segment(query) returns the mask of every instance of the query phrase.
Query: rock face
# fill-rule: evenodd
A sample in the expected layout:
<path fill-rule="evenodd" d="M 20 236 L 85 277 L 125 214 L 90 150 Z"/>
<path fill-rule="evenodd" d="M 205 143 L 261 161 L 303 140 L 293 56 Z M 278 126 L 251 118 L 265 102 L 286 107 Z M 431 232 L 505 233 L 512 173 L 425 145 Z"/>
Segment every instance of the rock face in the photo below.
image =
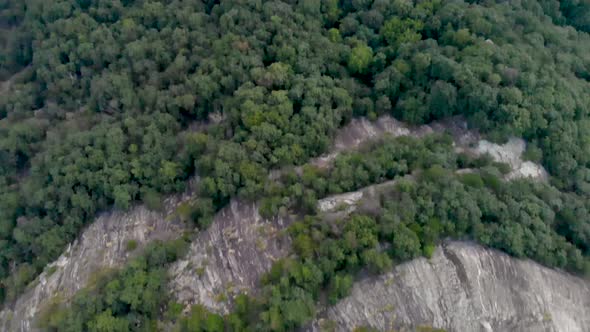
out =
<path fill-rule="evenodd" d="M 413 331 L 419 326 L 441 328 L 447 331 L 532 331 L 581 331 L 590 331 L 590 281 L 581 279 L 566 273 L 546 268 L 529 260 L 519 260 L 500 252 L 469 243 L 451 242 L 437 248 L 431 260 L 420 258 L 398 266 L 390 272 L 378 277 L 368 278 L 355 284 L 350 295 L 323 313 L 324 318 L 314 322 L 310 330 L 318 331 L 329 321 L 336 324 L 336 331 L 348 331 L 360 326 L 370 326 L 380 330 Z"/>
<path fill-rule="evenodd" d="M 86 286 L 92 277 L 107 269 L 122 266 L 135 252 L 139 252 L 145 245 L 155 240 L 165 240 L 176 238 L 182 234 L 185 227 L 181 224 L 167 219 L 168 212 L 172 211 L 176 205 L 183 197 L 175 196 L 167 200 L 165 212 L 156 212 L 148 210 L 145 206 L 138 206 L 127 212 L 111 212 L 102 214 L 82 233 L 81 237 L 69 246 L 64 254 L 60 256 L 58 260 L 50 264 L 46 269 L 30 287 L 12 306 L 0 312 L 0 331 L 29 331 L 34 330 L 34 318 L 50 299 L 58 295 L 64 298 L 70 297 L 78 290 Z M 135 241 L 137 248 L 133 250 L 128 250 L 128 241 Z"/>
<path fill-rule="evenodd" d="M 269 270 L 274 260 L 288 255 L 290 247 L 289 239 L 279 232 L 289 224 L 290 220 L 278 218 L 267 220 L 259 216 L 257 205 L 233 200 L 231 204 L 218 213 L 210 227 L 196 236 L 186 257 L 172 265 L 169 271 L 172 281 L 170 288 L 173 296 L 179 301 L 187 305 L 200 303 L 217 312 L 228 312 L 232 295 L 238 292 L 256 291 L 261 275 Z M 134 252 L 127 252 L 127 243 L 131 240 L 137 241 L 138 249 L 153 240 L 175 238 L 182 233 L 184 226 L 167 220 L 179 202 L 190 197 L 190 190 L 183 195 L 168 199 L 164 212 L 152 212 L 140 206 L 126 213 L 116 212 L 106 213 L 98 217 L 56 262 L 52 263 L 33 285 L 11 306 L 0 312 L 0 331 L 32 331 L 34 317 L 49 299 L 59 294 L 66 298 L 87 285 L 92 276 L 102 270 L 122 266 Z M 408 135 L 419 136 L 434 132 L 450 132 L 454 138 L 457 150 L 475 153 L 490 153 L 496 160 L 509 163 L 515 171 L 508 176 L 517 177 L 531 175 L 543 180 L 546 175 L 542 167 L 533 164 L 536 168 L 522 161 L 521 155 L 525 147 L 523 140 L 513 139 L 503 146 L 480 140 L 479 135 L 466 129 L 466 124 L 459 119 L 418 127 L 410 127 L 390 117 L 382 117 L 374 122 L 363 119 L 355 119 L 338 133 L 331 154 L 315 159 L 313 163 L 326 168 L 337 154 L 388 134 L 394 136 Z M 366 208 L 377 194 L 378 190 L 392 183 L 385 183 L 366 188 L 360 191 L 326 198 L 318 203 L 321 211 L 326 212 L 326 218 L 338 218 L 358 208 Z M 524 166 L 524 171 L 515 172 Z M 418 274 L 417 278 L 426 278 Z"/>
<path fill-rule="evenodd" d="M 543 167 L 530 161 L 524 161 L 522 156 L 526 148 L 526 144 L 523 139 L 511 138 L 508 142 L 502 145 L 495 144 L 485 140 L 480 140 L 476 148 L 472 149 L 475 153 L 482 154 L 488 153 L 496 161 L 506 163 L 511 167 L 512 171 L 507 175 L 507 179 L 524 178 L 530 177 L 541 180 L 545 180 L 548 178 L 548 174 Z"/>
<path fill-rule="evenodd" d="M 340 130 L 336 136 L 331 152 L 313 160 L 312 163 L 319 167 L 328 167 L 335 157 L 341 152 L 354 149 L 371 141 L 387 135 L 395 137 L 402 136 L 409 136 L 420 137 L 433 133 L 449 133 L 453 138 L 456 151 L 469 153 L 477 155 L 489 154 L 495 161 L 506 163 L 511 166 L 512 172 L 507 175 L 507 179 L 530 177 L 544 182 L 549 176 L 542 166 L 529 161 L 524 161 L 522 155 L 526 148 L 526 142 L 519 138 L 510 138 L 507 143 L 500 145 L 482 139 L 476 131 L 469 130 L 465 121 L 460 118 L 452 118 L 444 121 L 434 122 L 429 125 L 415 126 L 410 126 L 389 116 L 383 116 L 372 122 L 364 118 L 354 119 L 346 126 Z"/>
<path fill-rule="evenodd" d="M 352 208 L 353 209 L 357 202 L 358 202 L 362 199 L 364 195 L 363 191 L 354 191 L 356 192 L 351 192 L 327 197 L 318 201 L 318 210 L 321 212 L 332 212 L 336 211 L 341 208 L 348 209 Z"/>
<path fill-rule="evenodd" d="M 411 128 L 405 124 L 389 116 L 382 116 L 373 122 L 363 118 L 356 118 L 344 127 L 339 130 L 336 136 L 329 154 L 324 155 L 312 160 L 312 163 L 319 167 L 328 167 L 334 158 L 341 152 L 354 149 L 372 140 L 388 135 L 394 136 L 419 135 L 431 131 L 430 126 L 424 126 L 417 128 Z"/>
<path fill-rule="evenodd" d="M 290 242 L 287 236 L 282 235 L 280 231 L 288 225 L 289 221 L 283 218 L 265 219 L 260 216 L 256 204 L 232 200 L 230 205 L 221 210 L 215 217 L 210 227 L 200 233 L 192 243 L 188 253 L 185 258 L 172 265 L 169 271 L 171 278 L 170 288 L 176 300 L 188 306 L 197 303 L 201 304 L 217 312 L 228 313 L 232 296 L 238 293 L 250 293 L 257 288 L 261 275 L 268 271 L 275 260 L 286 256 L 290 248 Z"/>

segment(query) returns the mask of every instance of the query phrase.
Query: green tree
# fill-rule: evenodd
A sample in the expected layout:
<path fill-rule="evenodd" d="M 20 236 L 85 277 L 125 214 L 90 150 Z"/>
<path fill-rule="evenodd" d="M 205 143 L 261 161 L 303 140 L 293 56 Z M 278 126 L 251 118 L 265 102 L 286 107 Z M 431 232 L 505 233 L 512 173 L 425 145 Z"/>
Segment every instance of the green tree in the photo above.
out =
<path fill-rule="evenodd" d="M 370 66 L 373 60 L 373 51 L 369 46 L 360 44 L 354 47 L 351 51 L 348 61 L 348 66 L 352 73 L 364 74 L 368 72 Z"/>
<path fill-rule="evenodd" d="M 389 45 L 396 46 L 405 43 L 414 43 L 422 39 L 420 32 L 424 27 L 424 25 L 421 21 L 407 18 L 408 19 L 401 19 L 397 17 L 393 17 L 385 22 L 381 28 L 380 33 Z"/>

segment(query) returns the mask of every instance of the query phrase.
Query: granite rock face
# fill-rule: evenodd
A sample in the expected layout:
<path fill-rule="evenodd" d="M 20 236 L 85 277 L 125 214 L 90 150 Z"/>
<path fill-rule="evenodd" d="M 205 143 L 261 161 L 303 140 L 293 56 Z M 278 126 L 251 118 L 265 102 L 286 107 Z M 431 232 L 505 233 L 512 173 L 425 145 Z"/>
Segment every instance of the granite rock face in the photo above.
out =
<path fill-rule="evenodd" d="M 215 217 L 211 226 L 196 236 L 186 257 L 171 266 L 169 270 L 172 281 L 169 289 L 176 300 L 188 306 L 199 302 L 214 311 L 224 313 L 230 311 L 232 295 L 241 292 L 256 292 L 261 276 L 268 271 L 275 260 L 289 255 L 290 241 L 280 233 L 290 222 L 290 218 L 265 219 L 259 216 L 257 204 L 233 200 L 231 204 L 220 211 Z M 120 267 L 146 244 L 154 240 L 177 238 L 184 230 L 184 225 L 168 220 L 178 203 L 191 197 L 190 190 L 183 195 L 174 196 L 168 199 L 163 212 L 152 212 L 141 206 L 137 207 L 126 213 L 118 212 L 104 213 L 97 218 L 57 261 L 52 263 L 38 279 L 16 302 L 0 312 L 0 331 L 32 331 L 34 318 L 48 300 L 57 295 L 67 298 L 88 284 L 93 275 L 106 269 Z M 524 164 L 529 169 L 510 177 L 532 176 L 542 180 L 547 176 L 542 167 L 535 165 L 535 172 L 520 158 L 525 148 L 524 140 L 513 139 L 503 146 L 481 140 L 477 133 L 467 130 L 465 123 L 458 119 L 417 127 L 408 126 L 390 117 L 382 117 L 374 122 L 363 119 L 356 119 L 339 131 L 332 149 L 332 153 L 313 160 L 316 165 L 327 167 L 338 153 L 355 148 L 372 140 L 388 135 L 396 136 L 411 135 L 419 137 L 432 132 L 448 132 L 453 136 L 457 150 L 475 153 L 490 153 L 496 160 L 506 162 L 516 171 Z M 344 216 L 358 208 L 363 209 L 376 197 L 379 190 L 393 184 L 389 182 L 351 193 L 329 197 L 319 202 L 319 208 L 327 217 L 336 218 Z M 139 247 L 133 252 L 127 252 L 127 243 L 131 240 L 137 241 Z M 419 282 L 431 282 L 420 274 L 414 277 Z M 565 285 L 546 284 L 547 289 L 553 290 Z M 450 286 L 460 283 L 456 280 L 447 287 L 449 292 L 455 291 Z M 425 264 L 422 259 L 407 264 Z M 417 319 L 408 321 L 410 325 L 421 322 Z M 448 312 L 445 319 L 451 319 L 453 313 Z M 345 329 L 354 327 L 343 322 Z M 573 287 L 569 282 L 566 277 L 564 284 Z M 512 260 L 504 255 L 502 260 Z M 357 310 L 364 310 L 361 303 Z M 381 323 L 377 322 L 373 325 L 379 327 Z M 587 303 L 582 308 L 589 308 Z M 554 321 L 559 318 L 551 316 Z"/>
<path fill-rule="evenodd" d="M 166 207 L 163 212 L 150 211 L 144 206 L 138 206 L 127 212 L 109 212 L 101 214 L 63 254 L 45 270 L 14 303 L 0 312 L 0 331 L 29 331 L 34 330 L 36 316 L 50 300 L 56 296 L 66 299 L 73 295 L 80 289 L 86 286 L 93 277 L 108 269 L 120 267 L 138 252 L 147 244 L 156 240 L 167 240 L 179 237 L 184 230 L 184 225 L 169 219 L 167 211 L 171 211 L 184 197 L 179 195 L 169 198 L 166 202 Z M 128 245 L 133 240 L 137 246 L 134 250 L 129 250 Z"/>
<path fill-rule="evenodd" d="M 503 144 L 498 144 L 490 142 L 481 138 L 477 131 L 469 130 L 465 121 L 458 117 L 453 118 L 443 121 L 434 122 L 429 125 L 411 126 L 397 120 L 389 116 L 383 116 L 374 121 L 370 121 L 365 118 L 355 118 L 345 127 L 339 130 L 329 154 L 323 155 L 311 161 L 318 167 L 327 168 L 339 153 L 357 148 L 362 145 L 388 135 L 394 137 L 405 136 L 422 137 L 428 134 L 437 133 L 447 133 L 451 135 L 457 152 L 464 152 L 476 155 L 488 154 L 496 161 L 508 164 L 512 170 L 505 178 L 509 180 L 528 177 L 541 181 L 547 180 L 548 174 L 542 166 L 529 161 L 525 161 L 522 156 L 526 148 L 526 142 L 522 139 L 513 137 Z"/>
<path fill-rule="evenodd" d="M 526 144 L 524 140 L 516 138 L 510 138 L 507 143 L 501 145 L 495 144 L 485 140 L 480 140 L 477 145 L 473 150 L 478 154 L 483 154 L 488 153 L 495 161 L 507 163 L 513 170 L 505 177 L 509 180 L 519 178 L 532 178 L 540 180 L 544 180 L 548 179 L 548 174 L 542 166 L 532 162 L 524 160 L 522 156 L 526 148 Z"/>
<path fill-rule="evenodd" d="M 239 293 L 252 293 L 256 289 L 262 274 L 268 271 L 274 261 L 288 255 L 290 248 L 289 238 L 280 232 L 289 224 L 288 218 L 275 218 L 271 220 L 263 218 L 258 214 L 258 205 L 233 199 L 230 204 L 221 210 L 215 217 L 213 222 L 207 229 L 200 232 L 193 241 L 185 258 L 174 263 L 169 270 L 171 281 L 169 288 L 177 301 L 187 306 L 198 303 L 216 312 L 227 313 L 230 308 L 233 296 Z"/>
<path fill-rule="evenodd" d="M 320 331 L 322 326 L 335 325 L 337 331 L 348 331 L 360 326 L 370 326 L 379 330 L 414 331 L 418 326 L 440 328 L 449 331 L 532 331 L 550 331 L 579 332 L 590 331 L 590 282 L 563 272 L 547 268 L 528 260 L 518 260 L 498 251 L 484 248 L 478 245 L 462 242 L 450 242 L 438 247 L 431 259 L 420 258 L 400 265 L 384 275 L 367 278 L 355 284 L 349 296 L 323 312 L 323 317 L 314 322 L 309 330 Z"/>

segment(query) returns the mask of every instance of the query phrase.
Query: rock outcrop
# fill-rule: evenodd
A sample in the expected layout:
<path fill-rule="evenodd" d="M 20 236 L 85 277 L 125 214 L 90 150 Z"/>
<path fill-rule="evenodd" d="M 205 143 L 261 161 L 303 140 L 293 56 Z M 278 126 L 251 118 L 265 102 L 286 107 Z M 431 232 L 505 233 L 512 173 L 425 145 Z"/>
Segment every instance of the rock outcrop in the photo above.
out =
<path fill-rule="evenodd" d="M 224 313 L 229 310 L 232 296 L 238 292 L 254 292 L 262 274 L 268 271 L 273 261 L 288 254 L 290 247 L 289 239 L 280 233 L 290 222 L 289 218 L 264 219 L 260 216 L 256 205 L 233 200 L 230 205 L 220 211 L 209 228 L 196 236 L 186 257 L 172 265 L 169 271 L 172 281 L 171 292 L 178 301 L 187 305 L 200 303 L 215 311 Z M 178 203 L 190 197 L 190 189 L 186 194 L 168 198 L 164 212 L 152 212 L 141 206 L 137 207 L 126 213 L 118 212 L 105 213 L 98 217 L 56 262 L 52 263 L 38 279 L 14 304 L 0 312 L 0 330 L 13 331 L 28 331 L 32 329 L 34 317 L 49 299 L 59 294 L 66 298 L 87 285 L 93 275 L 103 270 L 122 266 L 134 252 L 127 251 L 127 243 L 132 240 L 138 243 L 137 253 L 146 244 L 156 239 L 168 239 L 178 237 L 185 228 L 182 224 L 168 220 Z M 496 160 L 509 163 L 515 171 L 508 177 L 531 176 L 544 179 L 546 174 L 542 167 L 533 164 L 535 169 L 521 158 L 525 145 L 522 140 L 513 139 L 505 145 L 497 145 L 480 139 L 478 133 L 467 130 L 465 123 L 459 119 L 417 127 L 408 126 L 390 117 L 382 117 L 374 122 L 363 119 L 356 119 L 338 132 L 331 154 L 313 160 L 316 165 L 327 167 L 338 153 L 354 148 L 385 135 L 413 135 L 418 137 L 433 132 L 450 132 L 458 150 L 474 153 L 490 153 Z M 351 212 L 360 204 L 369 204 L 380 188 L 392 184 L 386 183 L 369 187 L 357 192 L 330 197 L 320 201 L 320 210 L 326 212 L 326 217 L 336 218 Z M 524 166 L 524 171 L 515 172 Z"/>
<path fill-rule="evenodd" d="M 507 179 L 530 177 L 542 181 L 547 180 L 548 174 L 542 166 L 529 161 L 525 161 L 522 156 L 526 148 L 526 142 L 519 138 L 512 137 L 504 144 L 498 144 L 482 139 L 476 131 L 468 129 L 466 122 L 462 119 L 457 117 L 442 121 L 434 122 L 429 125 L 415 126 L 410 126 L 389 116 L 383 116 L 372 122 L 364 118 L 355 118 L 345 127 L 339 130 L 330 153 L 315 159 L 311 162 L 319 167 L 328 167 L 332 161 L 339 153 L 357 148 L 362 145 L 386 135 L 395 137 L 404 136 L 422 137 L 432 133 L 449 133 L 453 138 L 456 151 L 470 153 L 474 155 L 489 154 L 495 161 L 506 163 L 511 167 L 512 171 L 507 175 Z"/>
<path fill-rule="evenodd" d="M 240 293 L 251 293 L 256 289 L 261 275 L 268 271 L 275 260 L 286 256 L 290 248 L 290 242 L 288 237 L 283 235 L 281 231 L 289 224 L 289 220 L 282 218 L 265 219 L 260 216 L 256 204 L 232 200 L 230 205 L 221 210 L 215 217 L 211 226 L 197 235 L 184 259 L 177 261 L 169 270 L 171 279 L 170 288 L 176 300 L 188 306 L 197 303 L 201 304 L 216 312 L 228 313 L 233 295 Z"/>
<path fill-rule="evenodd" d="M 360 326 L 369 326 L 379 330 L 412 331 L 421 326 L 440 328 L 449 331 L 489 332 L 494 331 L 550 331 L 579 332 L 590 331 L 590 282 L 563 272 L 547 268 L 528 260 L 518 260 L 498 251 L 484 248 L 475 244 L 460 242 L 451 242 L 438 247 L 431 259 L 419 258 L 396 267 L 390 272 L 377 277 L 367 278 L 355 284 L 349 296 L 324 312 L 322 318 L 315 321 L 310 330 L 320 331 L 322 326 L 335 326 L 337 331 L 348 331 Z"/>
<path fill-rule="evenodd" d="M 548 174 L 542 166 L 530 161 L 525 161 L 522 156 L 526 148 L 526 144 L 524 140 L 516 138 L 511 138 L 508 142 L 502 145 L 495 144 L 485 140 L 480 140 L 475 148 L 471 149 L 477 154 L 489 154 L 496 161 L 508 164 L 511 168 L 511 172 L 507 174 L 506 178 L 509 180 L 519 178 L 532 178 L 540 180 L 545 180 L 548 178 Z"/>
<path fill-rule="evenodd" d="M 151 211 L 144 206 L 138 206 L 127 212 L 109 212 L 101 214 L 63 254 L 54 262 L 47 266 L 46 270 L 29 287 L 18 299 L 14 304 L 0 312 L 0 331 L 34 331 L 36 314 L 56 295 L 66 299 L 82 288 L 86 286 L 92 278 L 104 271 L 122 266 L 126 261 L 147 244 L 156 240 L 167 240 L 179 237 L 184 230 L 184 225 L 167 217 L 181 200 L 185 200 L 186 196 L 172 196 L 165 203 L 166 207 L 163 212 Z"/>

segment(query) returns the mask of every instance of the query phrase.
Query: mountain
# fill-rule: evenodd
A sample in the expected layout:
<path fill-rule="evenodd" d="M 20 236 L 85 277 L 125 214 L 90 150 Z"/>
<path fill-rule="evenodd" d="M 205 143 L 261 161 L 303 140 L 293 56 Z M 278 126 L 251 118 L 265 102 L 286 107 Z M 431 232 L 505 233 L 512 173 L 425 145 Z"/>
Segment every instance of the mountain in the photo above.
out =
<path fill-rule="evenodd" d="M 372 331 L 391 327 L 403 330 L 585 330 L 587 284 L 590 268 L 590 1 L 522 0 L 4 0 L 0 5 L 0 322 L 5 331 L 286 331 L 312 329 Z M 383 279 L 393 274 L 401 281 L 399 285 Z"/>

